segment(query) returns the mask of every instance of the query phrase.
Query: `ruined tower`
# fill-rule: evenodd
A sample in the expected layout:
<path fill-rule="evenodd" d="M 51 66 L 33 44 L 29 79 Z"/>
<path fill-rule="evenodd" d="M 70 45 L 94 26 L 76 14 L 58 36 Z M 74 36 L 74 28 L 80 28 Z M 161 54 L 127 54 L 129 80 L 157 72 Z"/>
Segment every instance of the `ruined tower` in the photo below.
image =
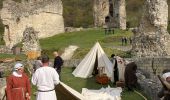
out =
<path fill-rule="evenodd" d="M 114 0 L 114 8 L 113 12 L 114 10 L 113 15 L 113 19 L 114 21 L 113 20 L 114 26 L 114 27 L 124 30 L 126 29 L 126 4 L 125 0 Z"/>
<path fill-rule="evenodd" d="M 94 25 L 98 27 L 102 26 L 107 24 L 107 26 L 112 27 L 113 27 L 113 0 L 94 0 L 94 4 L 93 8 L 94 12 L 93 17 L 94 15 Z"/>
<path fill-rule="evenodd" d="M 132 51 L 134 54 L 135 55 L 139 57 L 162 57 L 169 56 L 170 54 L 170 36 L 168 32 L 167 33 L 168 17 L 168 9 L 167 0 L 146 0 L 143 8 L 144 10 L 140 24 L 138 28 L 134 32 L 134 36 L 132 46 Z"/>
<path fill-rule="evenodd" d="M 22 41 L 23 35 L 24 30 L 28 27 L 33 27 L 38 33 L 38 37 L 40 38 L 49 37 L 64 32 L 63 10 L 63 8 L 61 0 L 21 0 L 21 2 L 16 2 L 12 0 L 7 0 L 3 1 L 3 7 L 1 10 L 1 18 L 4 25 L 5 26 L 4 35 L 3 39 L 4 39 L 6 46 L 10 47 L 11 48 L 16 44 Z"/>

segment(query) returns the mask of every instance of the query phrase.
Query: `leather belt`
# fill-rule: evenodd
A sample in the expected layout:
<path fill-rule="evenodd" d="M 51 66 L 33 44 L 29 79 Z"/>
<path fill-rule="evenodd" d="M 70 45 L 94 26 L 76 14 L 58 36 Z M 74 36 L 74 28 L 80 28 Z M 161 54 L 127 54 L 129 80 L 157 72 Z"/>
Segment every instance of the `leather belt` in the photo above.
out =
<path fill-rule="evenodd" d="M 38 90 L 38 92 L 49 92 L 55 90 L 53 89 L 51 90 Z"/>

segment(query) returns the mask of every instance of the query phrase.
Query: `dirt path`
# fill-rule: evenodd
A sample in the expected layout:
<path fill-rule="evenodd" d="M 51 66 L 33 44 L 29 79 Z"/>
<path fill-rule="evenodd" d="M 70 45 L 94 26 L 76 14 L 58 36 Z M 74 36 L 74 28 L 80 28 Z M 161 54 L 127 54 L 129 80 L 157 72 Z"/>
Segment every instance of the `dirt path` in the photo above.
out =
<path fill-rule="evenodd" d="M 116 49 L 123 51 L 127 51 L 131 50 L 132 46 L 114 46 L 111 48 Z"/>

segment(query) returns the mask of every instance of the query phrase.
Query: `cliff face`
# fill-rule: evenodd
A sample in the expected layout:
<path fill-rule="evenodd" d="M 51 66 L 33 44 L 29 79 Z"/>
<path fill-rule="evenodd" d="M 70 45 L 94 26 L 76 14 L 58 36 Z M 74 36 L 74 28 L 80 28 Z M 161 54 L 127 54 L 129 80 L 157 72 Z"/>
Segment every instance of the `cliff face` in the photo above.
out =
<path fill-rule="evenodd" d="M 3 23 L 5 27 L 4 35 L 4 39 L 6 46 L 12 47 L 19 42 L 21 42 L 23 35 L 24 30 L 28 27 L 33 27 L 38 33 L 38 37 L 41 38 L 49 37 L 54 35 L 60 33 L 64 32 L 64 23 L 62 13 L 63 15 L 63 8 L 61 0 L 23 0 L 20 2 L 16 2 L 12 0 L 5 0 L 3 3 L 3 7 L 1 10 L 1 18 Z"/>
<path fill-rule="evenodd" d="M 144 10 L 142 18 L 139 26 L 134 35 L 133 43 L 132 48 L 133 53 L 137 56 L 141 57 L 145 57 L 168 56 L 170 55 L 170 36 L 168 32 L 167 33 L 168 19 L 168 9 L 167 0 L 146 0 L 144 7 Z"/>

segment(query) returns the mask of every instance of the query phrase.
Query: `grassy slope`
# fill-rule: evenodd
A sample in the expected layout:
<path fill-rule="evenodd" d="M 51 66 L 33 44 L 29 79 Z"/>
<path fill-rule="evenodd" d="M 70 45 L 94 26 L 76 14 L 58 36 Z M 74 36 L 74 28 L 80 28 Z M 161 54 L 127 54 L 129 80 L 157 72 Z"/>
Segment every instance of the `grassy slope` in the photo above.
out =
<path fill-rule="evenodd" d="M 110 56 L 111 53 L 115 52 L 115 54 L 122 55 L 124 55 L 124 53 L 120 51 L 116 50 L 108 49 L 110 48 L 114 45 L 119 46 L 121 45 L 121 37 L 125 36 L 128 37 L 129 37 L 133 34 L 129 31 L 125 31 L 115 30 L 115 34 L 105 35 L 103 29 L 90 29 L 92 30 L 81 31 L 77 32 L 65 33 L 58 35 L 53 36 L 53 37 L 42 39 L 40 41 L 41 46 L 44 52 L 48 54 L 49 55 L 51 55 L 53 51 L 57 50 L 62 51 L 62 50 L 70 45 L 75 45 L 79 47 L 79 48 L 76 53 L 74 58 L 79 58 L 85 55 L 96 42 L 99 41 L 99 42 L 104 49 L 107 55 Z M 79 55 L 80 57 L 76 56 Z"/>
<path fill-rule="evenodd" d="M 66 47 L 70 45 L 79 45 L 77 46 L 85 48 L 91 46 L 98 40 L 102 39 L 104 36 L 105 35 L 100 33 L 102 33 L 102 30 L 98 31 L 99 30 L 90 30 L 88 31 L 84 31 L 76 32 L 68 33 L 57 35 L 51 38 L 42 39 L 41 38 L 40 43 L 43 49 L 56 48 L 54 49 L 59 48 L 61 48 Z"/>
<path fill-rule="evenodd" d="M 129 31 L 127 31 L 115 30 L 115 34 L 106 35 L 104 34 L 104 30 L 102 29 L 91 29 L 91 30 L 75 32 L 67 33 L 56 35 L 52 37 L 43 39 L 40 40 L 40 43 L 43 49 L 50 49 L 52 48 L 56 49 L 66 47 L 70 45 L 76 45 L 82 48 L 85 48 L 93 46 L 95 42 L 99 41 L 103 42 L 103 45 L 106 45 L 106 43 L 109 44 L 107 43 L 113 42 L 114 45 L 120 45 L 121 37 L 125 36 L 129 37 L 133 34 Z"/>

